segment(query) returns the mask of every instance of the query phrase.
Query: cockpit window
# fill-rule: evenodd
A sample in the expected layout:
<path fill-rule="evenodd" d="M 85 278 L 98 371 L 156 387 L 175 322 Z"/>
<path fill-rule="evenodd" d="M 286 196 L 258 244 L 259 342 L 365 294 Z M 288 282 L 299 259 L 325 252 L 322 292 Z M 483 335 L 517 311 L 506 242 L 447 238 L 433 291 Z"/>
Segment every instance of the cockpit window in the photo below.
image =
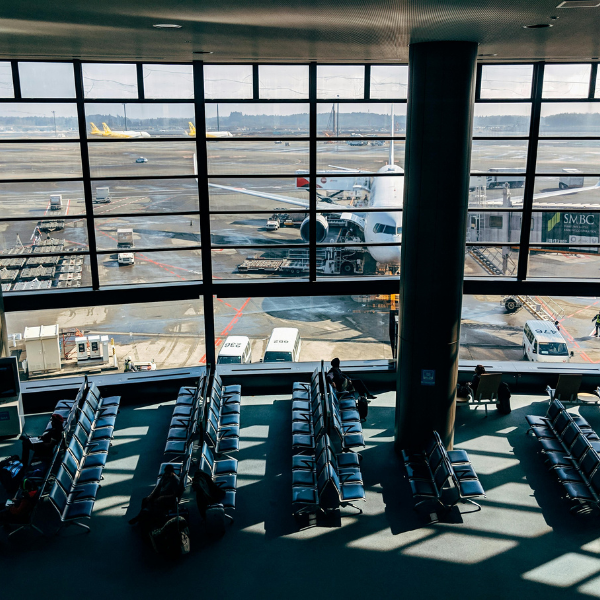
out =
<path fill-rule="evenodd" d="M 389 235 L 400 235 L 402 232 L 402 227 L 394 227 L 390 225 L 380 224 L 382 223 L 376 223 L 373 229 L 373 233 L 381 233 Z"/>

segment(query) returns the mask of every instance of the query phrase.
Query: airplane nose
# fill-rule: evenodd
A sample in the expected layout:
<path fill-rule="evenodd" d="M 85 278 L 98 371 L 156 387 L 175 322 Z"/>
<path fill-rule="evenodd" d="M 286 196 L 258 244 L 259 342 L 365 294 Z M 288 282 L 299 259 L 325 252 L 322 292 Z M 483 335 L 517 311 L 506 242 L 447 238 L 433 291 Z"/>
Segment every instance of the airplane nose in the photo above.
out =
<path fill-rule="evenodd" d="M 380 246 L 378 247 L 367 247 L 371 255 L 378 263 L 394 265 L 400 265 L 400 246 L 390 246 L 388 247 Z"/>

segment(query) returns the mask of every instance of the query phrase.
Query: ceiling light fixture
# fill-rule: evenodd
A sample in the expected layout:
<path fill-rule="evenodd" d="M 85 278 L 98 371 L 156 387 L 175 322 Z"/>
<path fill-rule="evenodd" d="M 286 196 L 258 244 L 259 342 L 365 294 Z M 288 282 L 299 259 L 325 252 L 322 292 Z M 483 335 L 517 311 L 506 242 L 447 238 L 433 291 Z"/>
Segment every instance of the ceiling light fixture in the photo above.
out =
<path fill-rule="evenodd" d="M 211 51 L 193 51 L 193 54 L 212 54 L 215 52 Z"/>
<path fill-rule="evenodd" d="M 178 29 L 182 27 L 181 25 L 175 24 L 166 24 L 162 23 L 164 24 L 154 24 L 153 27 L 159 29 Z"/>
<path fill-rule="evenodd" d="M 546 23 L 542 23 L 540 24 L 526 25 L 522 26 L 523 28 L 528 29 L 536 29 L 549 28 L 554 26 L 551 24 Z"/>
<path fill-rule="evenodd" d="M 499 55 L 496 53 L 490 53 L 488 54 L 479 54 L 478 57 L 495 57 Z"/>
<path fill-rule="evenodd" d="M 564 0 L 555 8 L 594 8 L 600 6 L 600 0 Z"/>

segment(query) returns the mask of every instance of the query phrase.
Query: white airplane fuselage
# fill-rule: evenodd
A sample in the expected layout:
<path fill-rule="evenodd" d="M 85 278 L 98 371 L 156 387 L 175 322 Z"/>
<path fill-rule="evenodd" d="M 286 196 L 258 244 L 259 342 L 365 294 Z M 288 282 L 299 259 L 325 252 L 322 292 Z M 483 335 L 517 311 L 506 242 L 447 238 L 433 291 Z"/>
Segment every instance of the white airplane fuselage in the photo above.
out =
<path fill-rule="evenodd" d="M 131 138 L 149 138 L 151 137 L 149 133 L 141 131 L 118 131 L 116 132 L 112 132 L 114 133 L 121 134 Z"/>
<path fill-rule="evenodd" d="M 402 206 L 404 177 L 397 177 L 391 176 L 375 178 L 371 188 L 369 204 L 369 208 L 389 208 L 389 211 L 367 213 L 365 219 L 364 237 L 366 243 L 394 243 L 398 246 L 369 246 L 368 250 L 371 255 L 378 263 L 394 265 L 400 264 L 400 245 L 402 237 L 402 214 L 399 210 Z M 388 164 L 380 169 L 377 173 L 404 173 L 400 167 Z"/>

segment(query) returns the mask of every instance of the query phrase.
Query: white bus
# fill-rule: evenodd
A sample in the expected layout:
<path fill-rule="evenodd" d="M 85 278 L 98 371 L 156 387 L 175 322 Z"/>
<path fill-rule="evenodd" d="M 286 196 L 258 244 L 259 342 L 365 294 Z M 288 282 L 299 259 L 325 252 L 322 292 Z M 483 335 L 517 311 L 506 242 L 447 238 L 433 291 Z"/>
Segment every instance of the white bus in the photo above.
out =
<path fill-rule="evenodd" d="M 300 356 L 301 340 L 298 328 L 275 328 L 272 332 L 264 355 L 263 362 L 298 362 Z"/>
<path fill-rule="evenodd" d="M 566 342 L 562 335 L 554 324 L 547 321 L 535 320 L 530 320 L 525 323 L 523 334 L 523 359 L 538 362 L 569 362 L 573 353 L 569 353 Z"/>
<path fill-rule="evenodd" d="M 245 336 L 229 336 L 221 348 L 217 360 L 217 364 L 247 364 L 251 362 L 251 346 L 249 338 Z"/>

